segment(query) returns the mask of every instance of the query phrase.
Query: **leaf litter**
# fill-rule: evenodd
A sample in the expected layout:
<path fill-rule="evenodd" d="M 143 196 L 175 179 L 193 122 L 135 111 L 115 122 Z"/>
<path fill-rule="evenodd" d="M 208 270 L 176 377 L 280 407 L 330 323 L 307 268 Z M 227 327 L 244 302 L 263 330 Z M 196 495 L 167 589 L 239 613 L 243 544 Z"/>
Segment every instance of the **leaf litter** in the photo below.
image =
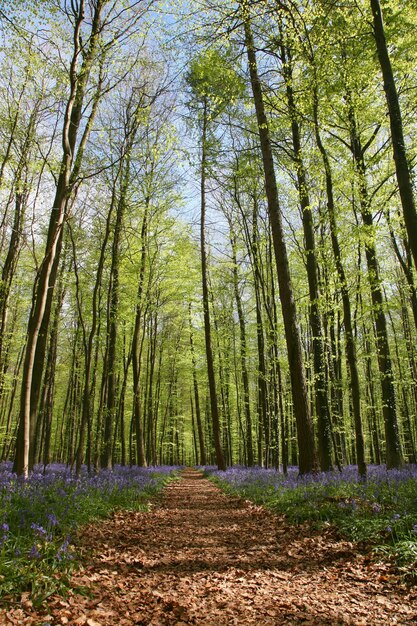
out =
<path fill-rule="evenodd" d="M 0 625 L 57 626 L 254 626 L 302 625 L 327 626 L 378 626 L 417 624 L 417 592 L 404 586 L 387 564 L 362 551 L 354 543 L 339 539 L 332 528 L 314 530 L 307 523 L 293 527 L 283 518 L 247 501 L 226 495 L 198 471 L 189 469 L 183 472 L 180 480 L 170 484 L 148 512 L 119 511 L 107 520 L 84 526 L 76 541 L 83 565 L 72 577 L 72 591 L 67 598 L 52 595 L 46 608 L 35 610 L 25 595 L 19 606 L 0 612 Z"/>

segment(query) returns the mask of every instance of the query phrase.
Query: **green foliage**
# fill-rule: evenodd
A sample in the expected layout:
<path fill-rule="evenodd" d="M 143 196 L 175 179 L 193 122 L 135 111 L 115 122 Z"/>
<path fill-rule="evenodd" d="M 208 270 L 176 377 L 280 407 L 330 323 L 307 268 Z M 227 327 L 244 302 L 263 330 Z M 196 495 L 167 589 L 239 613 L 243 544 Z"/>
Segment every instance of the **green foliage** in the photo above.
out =
<path fill-rule="evenodd" d="M 234 106 L 243 95 L 245 88 L 244 83 L 232 63 L 231 55 L 219 52 L 214 47 L 195 57 L 190 63 L 185 79 L 191 91 L 191 96 L 188 106 L 192 110 L 196 107 L 200 111 L 203 107 L 209 119 L 214 119 L 224 112 L 229 105 Z"/>

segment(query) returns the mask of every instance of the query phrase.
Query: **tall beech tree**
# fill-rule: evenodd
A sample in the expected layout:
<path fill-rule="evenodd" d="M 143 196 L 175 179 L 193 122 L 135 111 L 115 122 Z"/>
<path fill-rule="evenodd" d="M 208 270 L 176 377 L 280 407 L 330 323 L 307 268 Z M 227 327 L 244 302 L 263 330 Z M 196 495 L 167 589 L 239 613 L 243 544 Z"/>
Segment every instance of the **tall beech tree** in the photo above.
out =
<path fill-rule="evenodd" d="M 282 44 L 280 48 L 281 55 L 282 71 L 285 83 L 289 114 L 290 118 L 294 158 L 297 176 L 297 185 L 301 208 L 310 303 L 309 302 L 310 311 L 309 315 L 312 337 L 313 363 L 314 369 L 314 384 L 316 407 L 318 422 L 318 449 L 321 471 L 328 471 L 332 469 L 332 437 L 329 404 L 327 397 L 327 386 L 324 338 L 320 308 L 320 298 L 314 223 L 312 209 L 308 189 L 308 181 L 302 151 L 300 123 L 294 94 L 293 63 L 290 49 Z"/>
<path fill-rule="evenodd" d="M 397 407 L 393 368 L 390 352 L 386 319 L 384 309 L 384 299 L 382 289 L 376 249 L 371 202 L 367 188 L 365 154 L 367 149 L 372 143 L 372 139 L 376 134 L 375 132 L 363 147 L 357 127 L 355 111 L 349 93 L 347 97 L 351 144 L 351 148 L 358 177 L 359 197 L 360 208 L 363 224 L 366 230 L 365 247 L 365 253 L 368 271 L 368 277 L 372 301 L 379 369 L 381 377 L 381 385 L 386 444 L 386 461 L 388 469 L 399 467 L 402 462 L 402 457 L 398 426 Z"/>
<path fill-rule="evenodd" d="M 230 241 L 232 254 L 233 272 L 233 281 L 234 293 L 239 323 L 240 351 L 241 372 L 242 376 L 244 413 L 245 418 L 246 434 L 247 466 L 251 467 L 254 463 L 251 408 L 250 397 L 249 375 L 247 364 L 247 334 L 245 320 L 240 292 L 238 270 L 236 237 L 234 231 L 234 223 L 229 219 Z"/>
<path fill-rule="evenodd" d="M 192 308 L 190 302 L 189 309 L 190 346 L 192 366 L 193 389 L 194 395 L 194 403 L 195 419 L 197 428 L 199 457 L 198 458 L 201 465 L 204 466 L 207 464 L 206 449 L 200 405 L 200 397 L 196 367 L 196 358 L 195 354 L 192 321 Z M 196 438 L 196 446 L 197 444 L 197 436 Z"/>
<path fill-rule="evenodd" d="M 101 463 L 102 467 L 112 468 L 112 460 L 113 431 L 116 420 L 117 404 L 117 348 L 119 328 L 120 275 L 122 235 L 125 217 L 129 202 L 129 195 L 132 184 L 132 161 L 140 127 L 143 112 L 149 105 L 141 87 L 134 85 L 128 95 L 127 100 L 122 112 L 122 134 L 119 149 L 119 167 L 113 184 L 112 199 L 115 205 L 111 257 L 111 264 L 109 280 L 107 318 L 105 363 L 106 367 L 103 373 L 105 377 L 105 398 L 103 440 Z M 142 240 L 145 245 L 148 206 L 147 205 L 142 227 L 143 236 Z M 135 396 L 138 382 L 135 377 L 135 359 L 134 361 L 134 384 Z M 138 460 L 142 466 L 145 462 L 138 454 Z M 139 289 L 142 287 L 140 279 Z M 141 433 L 137 429 L 137 436 Z M 145 200 L 148 205 L 150 200 Z"/>
<path fill-rule="evenodd" d="M 327 207 L 332 249 L 337 273 L 340 285 L 343 308 L 343 320 L 345 329 L 346 357 L 350 376 L 352 408 L 354 418 L 356 453 L 359 475 L 366 477 L 365 445 L 364 441 L 361 405 L 361 396 L 357 353 L 353 327 L 352 310 L 347 280 L 342 257 L 337 225 L 333 178 L 329 155 L 322 139 L 319 121 L 319 101 L 316 82 L 313 91 L 313 111 L 315 136 L 318 148 L 322 157 L 325 177 Z"/>
<path fill-rule="evenodd" d="M 311 416 L 306 383 L 300 335 L 290 273 L 277 187 L 275 169 L 268 122 L 266 114 L 261 84 L 258 73 L 255 47 L 251 26 L 250 4 L 243 0 L 241 4 L 243 24 L 245 33 L 245 43 L 248 60 L 249 70 L 261 146 L 264 169 L 265 183 L 278 277 L 279 290 L 284 323 L 291 380 L 292 396 L 296 421 L 299 452 L 299 470 L 302 475 L 316 470 L 316 455 Z"/>
<path fill-rule="evenodd" d="M 210 126 L 227 106 L 231 102 L 235 101 L 242 89 L 242 85 L 228 59 L 215 50 L 211 50 L 205 54 L 195 58 L 191 63 L 187 78 L 196 107 L 196 111 L 201 132 L 200 191 L 200 240 L 203 304 L 206 356 L 210 395 L 210 403 L 216 459 L 219 469 L 224 470 L 226 466 L 221 438 L 221 429 L 215 376 L 209 301 L 207 256 L 206 241 L 206 185 L 209 162 Z M 193 100 L 190 105 L 193 110 Z"/>
<path fill-rule="evenodd" d="M 83 0 L 72 4 L 72 11 L 68 15 L 68 20 L 73 20 L 73 48 L 69 76 L 69 96 L 66 107 L 62 132 L 62 157 L 58 173 L 56 191 L 51 213 L 44 256 L 38 271 L 34 288 L 32 306 L 28 326 L 21 392 L 20 422 L 14 469 L 20 475 L 28 476 L 31 448 L 33 441 L 33 427 L 39 394 L 39 374 L 43 369 L 43 355 L 38 359 L 36 389 L 33 386 L 34 368 L 36 352 L 40 353 L 38 341 L 42 325 L 45 335 L 48 327 L 51 305 L 51 295 L 54 289 L 62 242 L 63 224 L 70 196 L 78 177 L 82 156 L 96 108 L 92 108 L 90 115 L 90 122 L 86 127 L 82 140 L 76 153 L 76 144 L 83 114 L 85 96 L 91 71 L 96 59 L 102 27 L 102 16 L 105 0 L 98 0 L 92 9 L 91 22 L 86 33 L 83 32 L 87 8 Z"/>
<path fill-rule="evenodd" d="M 409 160 L 405 140 L 401 110 L 398 92 L 390 58 L 386 39 L 380 0 L 369 0 L 373 16 L 374 33 L 378 56 L 384 82 L 384 87 L 390 122 L 391 138 L 395 164 L 396 174 L 406 229 L 416 269 L 417 269 L 417 212 Z"/>

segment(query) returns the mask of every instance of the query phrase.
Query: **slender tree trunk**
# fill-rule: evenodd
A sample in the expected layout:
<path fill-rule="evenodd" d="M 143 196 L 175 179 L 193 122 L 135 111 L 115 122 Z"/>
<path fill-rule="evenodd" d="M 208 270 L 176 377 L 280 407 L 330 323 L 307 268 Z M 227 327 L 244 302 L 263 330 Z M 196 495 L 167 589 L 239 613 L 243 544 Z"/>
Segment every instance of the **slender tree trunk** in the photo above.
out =
<path fill-rule="evenodd" d="M 120 426 L 121 460 L 121 465 L 126 466 L 126 440 L 125 423 L 126 391 L 127 389 L 129 372 L 132 358 L 132 346 L 128 347 L 127 355 L 124 353 L 123 364 L 123 378 L 120 390 L 118 412 L 118 422 Z M 126 339 L 124 339 L 124 343 L 126 343 Z M 126 348 L 125 346 L 124 352 L 126 352 Z"/>
<path fill-rule="evenodd" d="M 262 310 L 262 301 L 263 281 L 259 245 L 258 214 L 259 209 L 257 200 L 254 196 L 253 200 L 252 219 L 252 231 L 249 244 L 252 261 L 255 298 L 256 320 L 256 332 L 258 361 L 257 374 L 257 415 L 258 419 L 257 428 L 257 448 L 258 464 L 262 466 L 267 461 L 269 448 L 269 433 L 268 404 L 265 345 L 265 337 Z"/>
<path fill-rule="evenodd" d="M 207 157 L 207 120 L 208 116 L 206 103 L 205 102 L 203 116 L 202 143 L 201 170 L 201 216 L 200 235 L 201 257 L 201 268 L 203 299 L 203 310 L 206 356 L 208 377 L 210 398 L 210 403 L 214 444 L 217 465 L 219 470 L 226 470 L 226 464 L 222 447 L 220 417 L 218 407 L 211 334 L 211 329 L 209 303 L 207 259 L 205 229 L 206 209 L 206 179 Z"/>
<path fill-rule="evenodd" d="M 386 443 L 386 463 L 388 469 L 396 468 L 402 465 L 402 458 L 398 427 L 397 412 L 393 372 L 388 339 L 387 325 L 384 310 L 384 300 L 381 285 L 380 275 L 374 238 L 374 224 L 366 182 L 366 170 L 364 156 L 364 150 L 357 132 L 355 114 L 348 97 L 349 108 L 348 112 L 350 128 L 352 151 L 356 170 L 358 174 L 360 203 L 361 213 L 363 224 L 366 229 L 365 251 L 375 326 L 378 365 L 380 373 Z"/>
<path fill-rule="evenodd" d="M 387 46 L 381 8 L 379 0 L 369 0 L 373 16 L 374 33 L 378 55 L 384 82 L 384 87 L 389 115 L 396 174 L 406 228 L 415 266 L 417 270 L 417 214 L 413 186 L 404 137 L 402 117 L 398 94 Z"/>
<path fill-rule="evenodd" d="M 154 464 L 154 456 L 153 446 L 154 436 L 153 434 L 156 427 L 154 411 L 154 378 L 156 359 L 156 342 L 158 326 L 158 321 L 157 310 L 154 315 L 151 315 L 149 323 L 149 378 L 147 387 L 148 391 L 147 396 L 147 452 L 148 464 Z"/>
<path fill-rule="evenodd" d="M 260 292 L 256 282 L 255 286 L 256 318 L 256 330 L 258 354 L 258 373 L 257 371 L 258 393 L 257 403 L 258 411 L 258 425 L 259 429 L 258 442 L 258 461 L 259 465 L 264 465 L 268 457 L 269 445 L 268 411 L 267 398 L 266 373 L 265 341 L 263 324 Z M 264 452 L 262 452 L 263 445 L 264 443 Z"/>
<path fill-rule="evenodd" d="M 195 419 L 194 411 L 193 394 L 192 390 L 190 390 L 190 405 L 191 409 L 192 429 L 192 433 L 193 443 L 195 462 L 196 466 L 199 462 L 199 451 L 197 441 L 197 437 Z"/>
<path fill-rule="evenodd" d="M 222 448 L 224 453 L 226 465 L 233 465 L 231 450 L 231 436 L 230 421 L 231 419 L 228 392 L 228 371 L 227 362 L 225 365 L 225 356 L 229 351 L 222 349 L 220 338 L 219 322 L 215 304 L 213 291 L 208 280 L 209 297 L 211 301 L 214 336 L 217 350 L 218 374 L 218 380 L 220 392 L 220 398 L 219 402 L 221 409 L 222 422 L 224 426 L 222 430 L 223 441 L 222 442 Z"/>
<path fill-rule="evenodd" d="M 270 303 L 267 309 L 271 311 L 270 316 L 270 322 L 271 364 L 272 392 L 273 398 L 272 409 L 273 419 L 275 426 L 274 431 L 275 435 L 274 450 L 274 466 L 278 469 L 280 461 L 280 422 L 282 418 L 282 393 L 279 368 L 280 370 L 278 343 L 278 312 L 277 312 L 275 279 L 273 269 L 272 248 L 273 248 L 271 231 L 269 229 L 268 256 L 268 263 L 270 267 L 271 274 L 270 279 Z"/>
<path fill-rule="evenodd" d="M 246 328 L 241 297 L 239 289 L 238 272 L 236 249 L 236 241 L 232 230 L 232 226 L 230 223 L 230 234 L 232 254 L 233 272 L 233 278 L 234 292 L 239 323 L 240 339 L 240 360 L 242 376 L 243 392 L 243 400 L 246 430 L 246 437 L 247 465 L 251 468 L 254 464 L 253 446 L 252 433 L 252 422 L 250 404 L 249 375 L 247 365 L 247 349 Z"/>
<path fill-rule="evenodd" d="M 279 390 L 280 421 L 281 442 L 282 458 L 282 468 L 284 475 L 287 475 L 288 467 L 288 416 L 284 408 L 284 402 L 283 400 L 284 392 L 282 380 L 282 376 L 281 367 L 279 362 L 277 362 L 278 392 Z"/>
<path fill-rule="evenodd" d="M 349 370 L 354 421 L 356 453 L 359 475 L 365 477 L 367 472 L 365 458 L 365 449 L 361 409 L 361 400 L 359 376 L 357 361 L 356 348 L 353 327 L 351 306 L 348 286 L 343 264 L 338 236 L 338 230 L 336 220 L 336 209 L 334 199 L 332 172 L 328 155 L 321 138 L 318 116 L 318 98 L 316 90 L 314 96 L 314 119 L 316 142 L 323 160 L 326 184 L 327 206 L 330 230 L 331 244 L 340 286 L 343 308 L 343 319 L 345 330 L 346 356 Z"/>
<path fill-rule="evenodd" d="M 346 459 L 344 452 L 345 446 L 344 442 L 343 421 L 343 391 L 342 362 L 340 346 L 340 315 L 338 311 L 337 330 L 335 319 L 334 310 L 330 310 L 324 317 L 324 330 L 328 347 L 328 365 L 330 373 L 329 377 L 332 381 L 331 390 L 332 422 L 332 430 L 334 443 L 335 455 L 337 466 L 340 472 L 342 463 L 341 458 L 345 463 Z"/>
<path fill-rule="evenodd" d="M 290 115 L 294 156 L 297 174 L 298 191 L 302 215 L 307 274 L 309 290 L 309 318 L 312 337 L 314 376 L 313 382 L 314 388 L 318 430 L 318 451 L 321 470 L 326 471 L 332 470 L 332 432 L 329 405 L 327 398 L 327 387 L 324 342 L 321 316 L 319 308 L 320 295 L 313 218 L 308 190 L 307 176 L 304 164 L 301 145 L 300 130 L 292 85 L 293 81 L 292 62 L 289 51 L 282 46 L 281 51 L 283 66 L 283 74 L 286 88 L 288 107 Z"/>
<path fill-rule="evenodd" d="M 147 243 L 148 215 L 150 199 L 148 196 L 145 202 L 145 209 L 142 222 L 141 233 L 141 260 L 138 283 L 135 312 L 135 321 L 132 344 L 133 393 L 134 413 L 134 419 L 136 436 L 137 454 L 137 462 L 138 466 L 142 467 L 146 466 L 146 460 L 144 440 L 143 423 L 141 408 L 140 381 L 141 359 L 141 350 L 139 349 L 141 328 L 144 323 L 143 317 L 145 268 L 147 260 Z"/>
<path fill-rule="evenodd" d="M 158 363 L 156 384 L 155 399 L 154 410 L 155 426 L 153 436 L 152 449 L 154 462 L 152 463 L 155 465 L 159 465 L 157 444 L 158 440 L 158 436 L 159 420 L 161 400 L 161 381 L 162 377 L 161 366 L 163 361 L 164 355 L 164 346 L 162 340 L 159 347 Z"/>
<path fill-rule="evenodd" d="M 190 340 L 190 345 L 192 365 L 193 386 L 194 394 L 195 419 L 196 421 L 199 446 L 199 461 L 200 465 L 205 466 L 207 462 L 204 437 L 204 433 L 202 425 L 199 392 L 196 368 L 196 362 L 194 346 L 193 333 L 191 315 L 191 304 L 189 304 L 189 318 Z"/>
<path fill-rule="evenodd" d="M 402 366 L 402 360 L 399 351 L 399 344 L 394 322 L 391 311 L 388 311 L 388 315 L 390 320 L 393 335 L 397 365 L 401 390 L 401 393 L 403 401 L 403 406 L 405 417 L 403 421 L 403 430 L 408 463 L 416 464 L 417 460 L 416 453 L 416 448 L 413 437 L 412 427 L 408 400 L 406 392 L 406 386 L 408 382 L 405 376 L 405 373 Z"/>
<path fill-rule="evenodd" d="M 316 470 L 317 464 L 313 433 L 313 429 L 307 390 L 300 335 L 290 273 L 278 194 L 270 136 L 263 98 L 262 89 L 257 68 L 256 56 L 250 22 L 250 10 L 247 0 L 241 0 L 245 34 L 245 42 L 248 60 L 253 95 L 257 118 L 259 135 L 261 146 L 269 214 L 271 225 L 279 287 L 279 291 L 283 315 L 291 381 L 292 396 L 297 427 L 297 435 L 299 450 L 299 466 L 300 474 L 305 474 Z"/>

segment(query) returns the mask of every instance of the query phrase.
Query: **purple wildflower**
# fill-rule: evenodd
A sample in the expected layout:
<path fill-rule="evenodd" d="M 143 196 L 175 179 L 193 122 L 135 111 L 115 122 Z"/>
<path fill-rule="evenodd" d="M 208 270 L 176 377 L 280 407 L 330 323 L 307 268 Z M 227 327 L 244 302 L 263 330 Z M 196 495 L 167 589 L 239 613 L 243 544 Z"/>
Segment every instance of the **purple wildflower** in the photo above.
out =
<path fill-rule="evenodd" d="M 56 553 L 55 557 L 58 561 L 62 561 L 65 558 L 72 558 L 69 552 L 70 538 L 71 537 L 67 536 L 64 541 L 61 545 Z"/>
<path fill-rule="evenodd" d="M 30 558 L 34 558 L 35 559 L 40 558 L 40 554 L 36 545 L 34 544 L 31 549 L 29 555 Z"/>
<path fill-rule="evenodd" d="M 32 523 L 31 526 L 32 529 L 36 535 L 40 537 L 44 537 L 47 535 L 47 531 L 40 525 L 35 523 Z"/>
<path fill-rule="evenodd" d="M 58 523 L 58 521 L 54 513 L 52 513 L 47 515 L 47 518 L 49 522 L 52 527 L 56 526 Z"/>

